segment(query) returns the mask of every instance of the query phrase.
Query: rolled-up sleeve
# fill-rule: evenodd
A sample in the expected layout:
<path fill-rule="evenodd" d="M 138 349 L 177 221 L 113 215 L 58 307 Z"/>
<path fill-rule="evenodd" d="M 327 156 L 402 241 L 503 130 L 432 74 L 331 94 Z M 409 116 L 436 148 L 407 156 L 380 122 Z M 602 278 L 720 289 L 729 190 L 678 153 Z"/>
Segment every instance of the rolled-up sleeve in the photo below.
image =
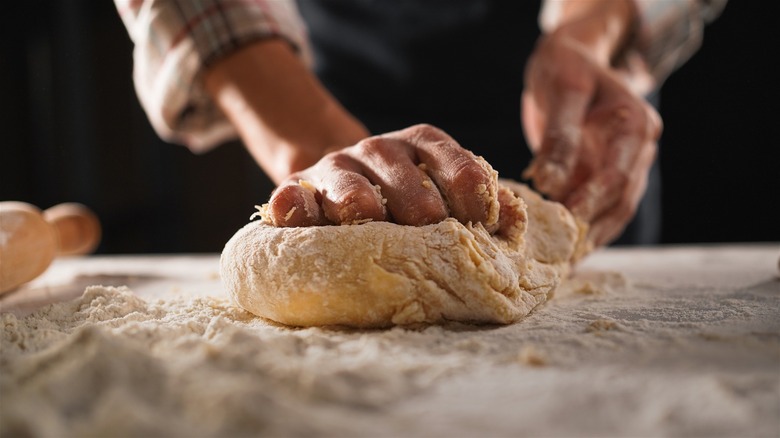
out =
<path fill-rule="evenodd" d="M 286 39 L 308 65 L 311 59 L 304 26 L 293 0 L 115 0 L 115 4 L 134 44 L 134 57 L 133 77 L 138 97 L 154 129 L 166 141 L 183 144 L 195 152 L 203 152 L 221 143 L 237 137 L 236 131 L 205 90 L 202 83 L 203 69 L 243 45 L 265 38 L 278 37 Z"/>
<path fill-rule="evenodd" d="M 701 47 L 705 25 L 719 16 L 728 0 L 633 0 L 637 8 L 638 16 L 634 34 L 625 52 L 633 54 L 638 53 L 658 86 L 675 70 L 685 63 Z M 544 32 L 549 32 L 557 26 L 560 19 L 560 10 L 563 0 L 545 0 L 539 18 L 540 26 Z"/>
<path fill-rule="evenodd" d="M 719 16 L 726 4 L 726 0 L 635 0 L 639 14 L 639 20 L 635 43 L 636 48 L 646 61 L 651 73 L 658 83 L 662 83 L 671 73 L 687 61 L 700 47 L 702 43 L 704 26 Z"/>

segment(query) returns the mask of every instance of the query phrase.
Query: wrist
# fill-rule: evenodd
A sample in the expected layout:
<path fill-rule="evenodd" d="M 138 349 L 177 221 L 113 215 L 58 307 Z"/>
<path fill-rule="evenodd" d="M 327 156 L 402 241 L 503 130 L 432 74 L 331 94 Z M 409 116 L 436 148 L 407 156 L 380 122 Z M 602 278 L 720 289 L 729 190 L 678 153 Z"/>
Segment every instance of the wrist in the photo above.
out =
<path fill-rule="evenodd" d="M 548 16 L 547 29 L 558 37 L 571 41 L 585 50 L 602 65 L 611 65 L 631 40 L 635 29 L 638 12 L 633 0 L 571 0 L 563 2 L 555 2 L 557 8 L 552 18 Z"/>

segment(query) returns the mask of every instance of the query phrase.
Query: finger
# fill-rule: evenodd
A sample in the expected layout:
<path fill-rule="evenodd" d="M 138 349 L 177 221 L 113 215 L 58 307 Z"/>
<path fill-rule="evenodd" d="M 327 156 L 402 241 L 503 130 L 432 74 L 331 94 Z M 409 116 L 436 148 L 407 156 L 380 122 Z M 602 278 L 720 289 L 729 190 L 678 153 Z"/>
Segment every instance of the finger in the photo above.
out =
<path fill-rule="evenodd" d="M 564 200 L 564 204 L 578 217 L 586 221 L 590 222 L 607 210 L 613 207 L 622 197 L 631 179 L 641 147 L 640 140 L 632 136 L 617 139 L 608 149 L 601 166 L 597 169 Z"/>
<path fill-rule="evenodd" d="M 588 239 L 597 247 L 606 245 L 618 238 L 625 228 L 627 222 L 619 219 L 617 215 L 617 209 L 610 214 L 605 216 L 601 219 L 591 224 L 588 230 Z"/>
<path fill-rule="evenodd" d="M 588 231 L 588 238 L 597 246 L 606 245 L 620 236 L 628 223 L 635 214 L 639 202 L 647 184 L 647 178 L 645 177 L 624 197 L 622 201 L 614 204 L 613 207 L 602 213 L 599 217 L 592 221 Z"/>
<path fill-rule="evenodd" d="M 362 171 L 372 183 L 380 187 L 382 194 L 386 200 L 386 206 L 394 222 L 405 225 L 420 226 L 439 222 L 448 217 L 447 206 L 438 190 L 426 173 L 413 162 L 415 155 L 411 146 L 407 143 L 393 138 L 373 137 L 361 142 L 349 151 L 362 166 Z"/>
<path fill-rule="evenodd" d="M 322 198 L 321 206 L 327 219 L 336 224 L 351 224 L 369 221 L 380 221 L 387 220 L 387 211 L 384 205 L 382 196 L 378 189 L 362 173 L 362 167 L 346 152 L 336 152 L 327 155 L 311 168 L 306 173 L 321 194 Z"/>
<path fill-rule="evenodd" d="M 529 166 L 524 173 L 524 177 L 533 179 L 534 185 L 538 190 L 556 200 L 560 200 L 569 189 L 571 185 L 571 178 L 577 164 L 578 151 L 580 147 L 582 133 L 581 129 L 590 100 L 590 94 L 585 92 L 562 91 L 549 100 L 547 110 L 547 123 L 544 130 L 539 150 Z"/>
<path fill-rule="evenodd" d="M 279 227 L 299 227 L 324 225 L 327 221 L 316 197 L 316 193 L 313 188 L 305 183 L 301 184 L 295 179 L 288 179 L 274 191 L 269 201 L 266 213 L 272 225 Z"/>
<path fill-rule="evenodd" d="M 633 100 L 619 99 L 611 99 L 610 105 L 596 106 L 592 108 L 585 126 L 586 138 L 595 144 L 590 147 L 597 155 L 600 149 L 602 156 L 600 162 L 594 164 L 587 179 L 563 201 L 577 216 L 587 221 L 591 221 L 608 209 L 622 198 L 631 179 L 637 177 L 637 161 L 644 148 L 649 147 L 654 148 L 654 141 L 647 139 L 653 135 L 651 129 L 652 123 L 644 107 Z"/>
<path fill-rule="evenodd" d="M 525 234 L 528 220 L 524 201 L 508 188 L 501 186 L 499 190 L 498 196 L 500 204 L 500 213 L 498 222 L 495 230 L 488 230 L 516 244 L 521 243 Z"/>
<path fill-rule="evenodd" d="M 521 100 L 521 118 L 524 134 L 531 151 L 536 155 L 541 145 L 541 141 L 543 134 L 543 128 L 546 124 L 546 118 L 544 112 L 540 110 L 539 105 L 534 97 L 533 93 L 527 89 L 522 93 Z"/>
<path fill-rule="evenodd" d="M 564 205 L 577 217 L 587 222 L 591 222 L 598 216 L 608 209 L 612 208 L 621 198 L 626 179 L 625 175 L 614 171 L 609 171 L 600 174 L 587 181 L 577 189 L 564 201 Z"/>
<path fill-rule="evenodd" d="M 635 175 L 628 183 L 623 192 L 623 196 L 610 208 L 606 210 L 593 220 L 589 229 L 589 238 L 597 245 L 605 245 L 617 238 L 622 232 L 627 224 L 635 214 L 647 186 L 649 171 L 656 154 L 655 139 L 650 139 L 644 146 L 637 160 Z"/>
<path fill-rule="evenodd" d="M 427 173 L 435 183 L 444 199 L 453 217 L 464 223 L 471 222 L 479 222 L 489 228 L 498 221 L 499 212 L 497 174 L 484 159 L 461 147 L 457 142 L 444 132 L 429 125 L 417 125 L 411 128 L 386 135 L 390 138 L 396 138 L 412 145 L 419 161 Z"/>

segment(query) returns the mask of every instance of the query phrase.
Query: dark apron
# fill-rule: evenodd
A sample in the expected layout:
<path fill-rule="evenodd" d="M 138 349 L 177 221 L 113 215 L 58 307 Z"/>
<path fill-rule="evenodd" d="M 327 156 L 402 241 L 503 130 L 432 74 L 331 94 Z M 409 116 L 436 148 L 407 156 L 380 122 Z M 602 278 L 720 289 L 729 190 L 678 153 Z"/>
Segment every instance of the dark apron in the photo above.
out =
<path fill-rule="evenodd" d="M 298 0 L 298 6 L 307 26 L 315 57 L 316 72 L 326 87 L 374 134 L 400 129 L 419 123 L 429 123 L 446 131 L 464 147 L 485 158 L 504 177 L 519 180 L 531 156 L 524 139 L 520 119 L 520 101 L 525 63 L 539 35 L 537 20 L 540 3 L 523 0 Z M 660 186 L 655 176 L 637 216 L 619 243 L 657 243 L 660 232 Z"/>

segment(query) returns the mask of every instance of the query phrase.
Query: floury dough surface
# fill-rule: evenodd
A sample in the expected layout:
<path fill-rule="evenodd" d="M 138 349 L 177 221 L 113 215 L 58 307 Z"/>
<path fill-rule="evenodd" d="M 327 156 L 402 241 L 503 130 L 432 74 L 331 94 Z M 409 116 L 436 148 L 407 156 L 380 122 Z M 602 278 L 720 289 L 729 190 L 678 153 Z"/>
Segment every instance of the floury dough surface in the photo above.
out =
<path fill-rule="evenodd" d="M 0 437 L 206 437 L 261 436 L 361 437 L 586 436 L 612 437 L 644 436 L 777 437 L 780 433 L 777 413 L 780 408 L 780 288 L 776 264 L 780 245 L 641 249 L 612 249 L 591 254 L 557 290 L 555 297 L 515 325 L 485 326 L 451 323 L 415 329 L 366 330 L 313 328 L 296 329 L 275 325 L 235 307 L 214 280 L 211 292 L 202 288 L 218 265 L 217 257 L 170 263 L 168 258 L 124 259 L 120 269 L 111 257 L 59 261 L 52 267 L 106 282 L 109 278 L 95 273 L 112 273 L 134 288 L 94 286 L 72 301 L 47 306 L 27 316 L 0 313 Z M 204 278 L 198 284 L 185 282 L 186 265 L 192 278 Z"/>
<path fill-rule="evenodd" d="M 221 275 L 226 288 L 241 307 L 255 314 L 277 322 L 294 326 L 342 325 L 356 327 L 380 327 L 451 321 L 479 323 L 510 323 L 518 321 L 547 300 L 570 270 L 572 260 L 582 252 L 582 228 L 561 204 L 545 201 L 525 185 L 502 179 L 498 194 L 502 196 L 501 231 L 491 235 L 481 224 L 462 224 L 453 219 L 422 227 L 403 226 L 386 222 L 373 222 L 356 225 L 286 228 L 274 227 L 259 221 L 248 224 L 228 242 L 222 254 Z"/>

